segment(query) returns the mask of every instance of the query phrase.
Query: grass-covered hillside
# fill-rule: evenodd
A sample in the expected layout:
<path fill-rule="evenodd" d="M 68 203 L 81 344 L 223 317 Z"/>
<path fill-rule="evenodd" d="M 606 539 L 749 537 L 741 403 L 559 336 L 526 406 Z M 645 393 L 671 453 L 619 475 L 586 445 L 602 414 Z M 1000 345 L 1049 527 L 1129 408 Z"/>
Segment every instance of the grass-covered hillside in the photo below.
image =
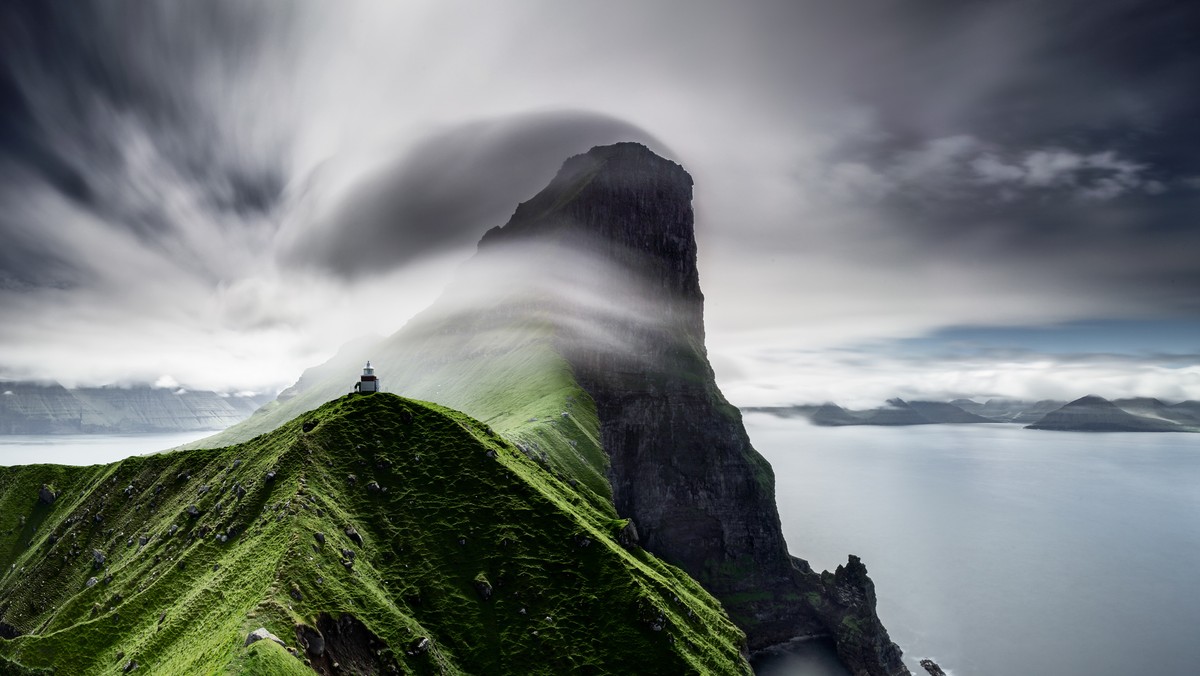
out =
<path fill-rule="evenodd" d="M 532 459 L 483 424 L 452 410 L 384 394 L 342 397 L 249 442 L 221 449 L 180 451 L 83 468 L 43 465 L 0 468 L 0 637 L 0 673 L 112 674 L 127 670 L 152 674 L 424 673 L 749 673 L 740 649 L 745 639 L 713 598 L 688 577 L 633 545 L 624 524 L 590 488 Z M 245 645 L 248 635 L 263 627 L 284 644 L 267 639 Z"/>
<path fill-rule="evenodd" d="M 413 321 L 394 336 L 376 343 L 351 345 L 330 362 L 307 371 L 298 383 L 243 422 L 189 447 L 230 445 L 267 432 L 288 420 L 351 391 L 367 358 L 373 361 L 386 391 L 437 403 L 467 413 L 560 472 L 581 481 L 608 502 L 611 489 L 605 476 L 608 460 L 599 442 L 599 423 L 593 401 L 577 382 L 569 364 L 554 348 L 554 322 L 535 318 L 539 311 L 530 310 L 518 319 L 504 312 L 461 312 L 442 317 L 431 311 Z"/>

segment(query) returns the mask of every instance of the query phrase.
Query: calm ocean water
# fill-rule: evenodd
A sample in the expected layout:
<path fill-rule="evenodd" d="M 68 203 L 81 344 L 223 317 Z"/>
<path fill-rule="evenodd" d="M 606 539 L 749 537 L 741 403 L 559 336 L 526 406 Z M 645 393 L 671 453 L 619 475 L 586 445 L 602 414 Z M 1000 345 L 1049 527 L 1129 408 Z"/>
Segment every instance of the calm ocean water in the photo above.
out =
<path fill-rule="evenodd" d="M 209 436 L 213 431 L 161 434 L 99 435 L 0 435 L 0 466 L 45 463 L 76 465 L 87 465 L 108 463 L 127 457 L 160 451 Z"/>
<path fill-rule="evenodd" d="M 876 585 L 881 616 L 914 673 L 924 674 L 916 660 L 930 656 L 955 676 L 1125 676 L 1152 673 L 1161 676 L 1192 676 L 1200 672 L 1200 434 L 1093 434 L 1032 431 L 1009 425 L 822 428 L 754 413 L 745 418 L 753 442 L 775 468 L 780 514 L 790 550 L 819 569 L 837 567 L 849 552 L 862 556 Z M 775 659 L 759 666 L 759 674 L 825 676 L 845 673 L 830 665 L 817 646 L 798 659 Z"/>

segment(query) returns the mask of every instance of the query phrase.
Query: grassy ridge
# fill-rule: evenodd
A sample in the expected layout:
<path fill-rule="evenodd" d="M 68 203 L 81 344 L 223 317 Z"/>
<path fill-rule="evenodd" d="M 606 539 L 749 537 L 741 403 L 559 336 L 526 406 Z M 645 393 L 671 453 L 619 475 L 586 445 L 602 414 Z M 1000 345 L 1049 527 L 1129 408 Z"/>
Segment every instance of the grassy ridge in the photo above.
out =
<path fill-rule="evenodd" d="M 343 397 L 241 446 L 130 458 L 112 465 L 77 468 L 40 465 L 0 469 L 0 622 L 25 635 L 0 642 L 0 660 L 64 674 L 112 673 L 133 660 L 150 673 L 309 673 L 296 627 L 319 627 L 323 616 L 353 615 L 379 643 L 369 652 L 375 669 L 422 673 L 748 673 L 739 649 L 744 638 L 714 599 L 683 573 L 616 539 L 622 524 L 585 482 L 572 486 L 549 462 L 537 463 L 487 426 L 449 409 L 382 394 Z M 268 640 L 242 647 L 246 634 L 262 625 L 279 637 L 299 656 Z M 51 506 L 37 499 L 43 483 L 60 494 Z"/>
<path fill-rule="evenodd" d="M 306 372 L 302 385 L 262 408 L 247 420 L 209 438 L 187 445 L 191 448 L 226 446 L 266 433 L 307 410 L 311 410 L 350 391 L 364 360 L 372 359 L 386 391 L 440 404 L 469 414 L 551 466 L 587 485 L 594 493 L 605 498 L 597 507 L 611 501 L 611 490 L 605 475 L 609 460 L 599 443 L 599 425 L 594 403 L 577 382 L 569 365 L 553 346 L 554 330 L 550 321 L 539 322 L 523 315 L 519 322 L 507 314 L 470 312 L 441 317 L 417 318 L 395 335 L 375 345 L 360 345 L 326 365 Z"/>

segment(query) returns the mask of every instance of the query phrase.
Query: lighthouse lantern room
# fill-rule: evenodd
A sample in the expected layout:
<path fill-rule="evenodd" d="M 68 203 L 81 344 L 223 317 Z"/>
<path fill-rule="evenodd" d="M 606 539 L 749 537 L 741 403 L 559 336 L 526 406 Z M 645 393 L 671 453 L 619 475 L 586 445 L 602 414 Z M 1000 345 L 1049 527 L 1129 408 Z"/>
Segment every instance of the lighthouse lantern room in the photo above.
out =
<path fill-rule="evenodd" d="M 374 369 L 369 361 L 366 362 L 360 381 L 355 384 L 355 390 L 360 393 L 371 393 L 380 391 L 380 382 L 374 373 Z"/>

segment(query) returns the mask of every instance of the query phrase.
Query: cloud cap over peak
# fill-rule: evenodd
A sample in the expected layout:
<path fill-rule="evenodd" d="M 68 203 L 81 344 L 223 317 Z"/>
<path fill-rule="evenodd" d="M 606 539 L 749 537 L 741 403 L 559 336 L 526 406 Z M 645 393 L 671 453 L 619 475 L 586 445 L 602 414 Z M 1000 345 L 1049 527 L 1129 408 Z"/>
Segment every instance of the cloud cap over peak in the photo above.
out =
<path fill-rule="evenodd" d="M 359 182 L 324 213 L 289 236 L 282 253 L 285 261 L 311 265 L 350 278 L 398 267 L 430 255 L 473 246 L 487 229 L 503 223 L 519 201 L 531 196 L 551 179 L 566 158 L 595 146 L 624 141 L 639 141 L 663 147 L 652 135 L 630 123 L 611 116 L 585 111 L 566 110 L 516 114 L 469 122 L 436 131 Z"/>

